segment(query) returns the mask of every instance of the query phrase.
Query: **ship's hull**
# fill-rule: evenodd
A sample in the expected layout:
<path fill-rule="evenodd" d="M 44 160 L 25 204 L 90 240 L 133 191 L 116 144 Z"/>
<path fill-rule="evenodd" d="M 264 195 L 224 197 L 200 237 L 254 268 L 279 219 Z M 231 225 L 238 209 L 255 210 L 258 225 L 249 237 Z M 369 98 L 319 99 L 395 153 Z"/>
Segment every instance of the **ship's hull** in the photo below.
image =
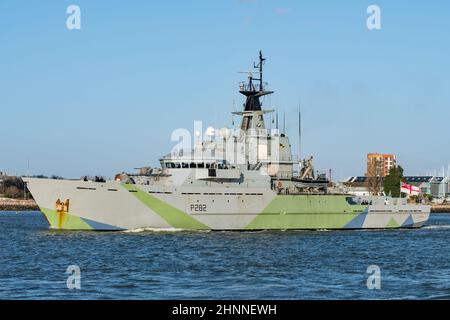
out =
<path fill-rule="evenodd" d="M 52 229 L 71 230 L 128 230 L 144 228 L 164 230 L 178 229 L 187 230 L 277 230 L 300 229 L 371 229 L 394 228 L 419 228 L 429 219 L 430 206 L 400 204 L 356 205 L 348 202 L 345 195 L 278 195 L 270 189 L 223 188 L 223 189 L 177 187 L 171 188 L 146 185 L 122 184 L 114 181 L 103 183 L 63 180 L 37 179 L 25 179 L 33 196 Z"/>

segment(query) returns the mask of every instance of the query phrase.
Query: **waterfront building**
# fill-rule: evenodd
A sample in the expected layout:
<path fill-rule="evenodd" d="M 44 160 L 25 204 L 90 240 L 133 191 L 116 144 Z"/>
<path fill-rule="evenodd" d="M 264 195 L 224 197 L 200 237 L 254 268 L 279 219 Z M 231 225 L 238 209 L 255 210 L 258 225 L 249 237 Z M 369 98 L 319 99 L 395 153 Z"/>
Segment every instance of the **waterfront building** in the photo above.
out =
<path fill-rule="evenodd" d="M 390 169 L 396 165 L 396 156 L 392 154 L 369 153 L 367 156 L 367 167 L 366 176 L 373 177 L 384 177 L 389 174 Z"/>
<path fill-rule="evenodd" d="M 430 195 L 434 199 L 443 200 L 450 197 L 450 177 L 428 176 L 405 176 L 403 181 L 420 189 L 420 195 Z M 368 183 L 368 177 L 364 176 L 353 176 L 340 183 L 341 187 L 347 192 L 358 196 L 370 195 Z M 384 185 L 384 178 L 381 178 L 381 185 Z"/>
<path fill-rule="evenodd" d="M 368 196 L 371 194 L 370 193 L 367 182 L 367 177 L 365 176 L 353 176 L 355 177 L 350 177 L 346 180 L 341 183 L 341 188 L 347 193 L 352 194 L 358 196 Z"/>
<path fill-rule="evenodd" d="M 422 194 L 427 194 L 431 195 L 434 199 L 444 199 L 450 196 L 449 185 L 450 179 L 449 177 L 435 176 L 406 176 L 404 178 L 407 183 L 411 184 L 420 188 Z"/>
<path fill-rule="evenodd" d="M 1 191 L 3 188 L 2 189 L 3 185 L 3 182 L 4 180 L 7 176 L 5 172 L 0 171 L 0 198 L 2 198 L 4 196 Z"/>
<path fill-rule="evenodd" d="M 8 175 L 4 172 L 0 171 L 0 186 L 3 182 L 3 181 L 7 176 Z"/>
<path fill-rule="evenodd" d="M 405 176 L 403 181 L 420 189 L 420 194 L 423 195 L 425 194 L 432 195 L 431 188 L 431 184 L 434 178 L 433 176 Z"/>

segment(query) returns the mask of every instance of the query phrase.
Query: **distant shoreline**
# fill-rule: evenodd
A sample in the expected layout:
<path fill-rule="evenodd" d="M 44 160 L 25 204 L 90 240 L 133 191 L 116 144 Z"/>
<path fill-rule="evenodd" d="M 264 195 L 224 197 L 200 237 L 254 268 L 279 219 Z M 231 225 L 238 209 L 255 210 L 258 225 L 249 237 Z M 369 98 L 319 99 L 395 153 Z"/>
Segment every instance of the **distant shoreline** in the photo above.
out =
<path fill-rule="evenodd" d="M 25 200 L 14 199 L 0 198 L 0 211 L 40 211 L 40 210 L 36 203 L 33 199 Z"/>
<path fill-rule="evenodd" d="M 450 204 L 443 204 L 439 205 L 432 205 L 431 210 L 432 213 L 450 213 Z"/>
<path fill-rule="evenodd" d="M 0 198 L 0 211 L 40 211 L 40 210 L 36 203 L 33 199 L 25 200 L 14 199 Z M 431 213 L 450 213 L 450 204 L 442 204 L 438 205 L 432 205 L 431 209 Z"/>

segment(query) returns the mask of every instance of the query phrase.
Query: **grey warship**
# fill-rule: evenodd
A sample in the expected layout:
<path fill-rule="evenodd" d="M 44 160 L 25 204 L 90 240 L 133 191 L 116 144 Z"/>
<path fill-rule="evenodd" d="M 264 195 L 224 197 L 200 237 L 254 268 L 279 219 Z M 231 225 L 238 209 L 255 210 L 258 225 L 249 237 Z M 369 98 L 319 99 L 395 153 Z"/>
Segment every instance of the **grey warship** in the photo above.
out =
<path fill-rule="evenodd" d="M 258 79 L 250 72 L 246 83 L 240 82 L 239 91 L 245 98 L 242 111 L 232 112 L 242 120 L 237 131 L 224 127 L 203 139 L 201 134 L 190 149 L 176 149 L 159 159 L 160 168 L 140 168 L 137 173 L 121 173 L 109 181 L 58 180 L 31 178 L 23 178 L 52 229 L 77 230 L 126 230 L 143 228 L 161 230 L 257 230 L 414 228 L 421 227 L 429 218 L 430 206 L 424 205 L 408 204 L 405 199 L 382 196 L 360 197 L 339 193 L 333 193 L 328 190 L 329 181 L 323 176 L 315 177 L 311 159 L 301 161 L 297 176 L 294 169 L 299 163 L 292 153 L 289 137 L 277 129 L 266 129 L 265 116 L 275 110 L 262 108 L 261 98 L 275 92 L 266 90 L 266 84 L 263 80 L 263 67 L 266 61 L 260 51 L 259 60 L 254 66 Z"/>

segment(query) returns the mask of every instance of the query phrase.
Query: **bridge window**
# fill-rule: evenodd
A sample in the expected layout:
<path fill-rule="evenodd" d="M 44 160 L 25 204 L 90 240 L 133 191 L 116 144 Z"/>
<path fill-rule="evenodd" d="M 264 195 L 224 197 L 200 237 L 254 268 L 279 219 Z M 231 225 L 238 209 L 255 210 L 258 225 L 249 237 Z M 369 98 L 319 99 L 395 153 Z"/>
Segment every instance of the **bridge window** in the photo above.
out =
<path fill-rule="evenodd" d="M 369 203 L 369 202 L 365 200 L 366 201 L 361 201 L 361 199 L 352 197 L 346 197 L 346 201 L 351 205 L 368 205 Z"/>

